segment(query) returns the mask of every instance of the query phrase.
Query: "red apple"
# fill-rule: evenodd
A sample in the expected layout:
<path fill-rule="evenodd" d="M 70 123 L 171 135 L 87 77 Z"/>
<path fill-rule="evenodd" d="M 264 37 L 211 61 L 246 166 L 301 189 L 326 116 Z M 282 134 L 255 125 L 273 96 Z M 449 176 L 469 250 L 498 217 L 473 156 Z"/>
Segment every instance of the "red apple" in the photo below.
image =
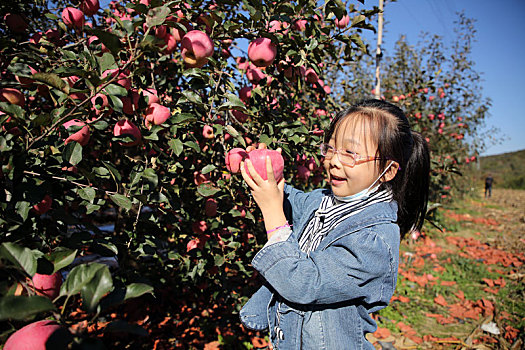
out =
<path fill-rule="evenodd" d="M 122 119 L 117 122 L 114 127 L 114 136 L 128 135 L 133 137 L 135 141 L 127 142 L 128 143 L 121 142 L 121 145 L 127 147 L 135 146 L 141 142 L 141 133 L 138 127 L 130 121 L 126 119 Z"/>
<path fill-rule="evenodd" d="M 262 149 L 258 149 L 252 151 L 248 153 L 248 156 L 258 174 L 265 180 L 267 180 L 266 157 L 269 156 L 271 160 L 275 178 L 278 183 L 283 177 L 284 163 L 283 157 L 280 152 L 274 150 Z M 247 166 L 246 170 L 249 176 L 250 175 Z"/>
<path fill-rule="evenodd" d="M 207 229 L 207 223 L 204 221 L 197 221 L 199 222 L 194 222 L 192 225 L 192 231 L 196 234 L 200 234 L 204 233 Z"/>
<path fill-rule="evenodd" d="M 232 173 L 239 173 L 240 171 L 240 165 L 241 161 L 248 157 L 248 153 L 243 149 L 239 148 L 233 148 L 233 149 L 229 151 L 226 155 L 225 160 L 227 169 Z"/>
<path fill-rule="evenodd" d="M 96 14 L 98 11 L 100 7 L 99 2 L 99 0 L 83 0 L 81 4 L 80 3 L 80 8 L 84 13 L 84 14 L 88 16 L 92 16 Z"/>
<path fill-rule="evenodd" d="M 258 83 L 258 82 L 266 77 L 266 74 L 260 69 L 254 65 L 250 63 L 249 67 L 246 72 L 246 75 L 249 81 L 253 83 Z"/>
<path fill-rule="evenodd" d="M 182 56 L 185 62 L 188 67 L 197 67 L 199 68 L 203 66 L 207 63 L 209 57 L 213 55 L 214 50 L 214 46 L 212 41 L 208 35 L 204 32 L 197 30 L 192 30 L 187 33 L 182 39 L 181 43 L 182 49 Z"/>
<path fill-rule="evenodd" d="M 163 38 L 165 45 L 165 47 L 163 51 L 166 54 L 170 54 L 174 52 L 177 46 L 177 38 L 173 35 L 170 33 L 166 33 Z"/>
<path fill-rule="evenodd" d="M 91 102 L 95 110 L 100 111 L 109 106 L 109 103 L 107 95 L 101 93 L 97 93 L 96 95 L 91 98 Z"/>
<path fill-rule="evenodd" d="M 276 56 L 277 50 L 276 45 L 268 38 L 258 38 L 251 42 L 248 47 L 248 55 L 250 60 L 255 66 L 260 67 L 267 67 L 272 64 Z"/>
<path fill-rule="evenodd" d="M 216 200 L 211 198 L 208 198 L 205 203 L 205 212 L 206 216 L 213 217 L 217 215 L 217 209 L 218 205 Z"/>
<path fill-rule="evenodd" d="M 67 122 L 62 125 L 67 129 L 73 126 L 82 126 L 82 128 L 78 131 L 71 135 L 65 140 L 65 144 L 67 144 L 73 141 L 74 141 L 78 142 L 81 146 L 85 146 L 89 141 L 90 137 L 90 133 L 89 128 L 85 123 L 79 120 L 75 119 Z"/>
<path fill-rule="evenodd" d="M 67 344 L 69 341 L 69 337 L 65 336 L 68 332 L 54 321 L 50 320 L 41 320 L 30 324 L 13 333 L 8 339 L 4 346 L 3 350 L 44 350 L 48 349 L 61 350 L 67 349 Z"/>
<path fill-rule="evenodd" d="M 14 32 L 15 33 L 23 33 L 27 30 L 28 26 L 28 24 L 25 20 L 21 15 L 17 14 L 7 13 L 4 17 L 5 22 L 10 31 Z"/>
<path fill-rule="evenodd" d="M 72 28 L 81 29 L 84 25 L 85 21 L 84 17 L 84 13 L 80 10 L 75 8 L 70 7 L 66 7 L 62 12 L 62 19 L 64 23 L 65 23 L 67 27 Z"/>
<path fill-rule="evenodd" d="M 251 96 L 251 92 L 253 88 L 249 86 L 243 86 L 239 91 L 239 96 L 241 100 L 245 103 L 247 103 L 249 100 Z"/>
<path fill-rule="evenodd" d="M 233 109 L 232 114 L 239 122 L 244 123 L 248 119 L 248 115 L 242 112 L 243 111 L 234 110 Z M 227 135 L 229 135 L 228 133 Z"/>
<path fill-rule="evenodd" d="M 212 127 L 209 125 L 204 125 L 202 132 L 203 137 L 207 139 L 213 139 L 214 137 L 214 132 L 213 127 Z"/>
<path fill-rule="evenodd" d="M 52 199 L 47 193 L 42 200 L 38 203 L 33 206 L 33 210 L 39 215 L 41 215 L 45 213 L 51 209 L 52 205 Z"/>
<path fill-rule="evenodd" d="M 319 78 L 317 74 L 314 69 L 310 68 L 306 70 L 305 74 L 307 82 L 314 84 L 319 82 Z"/>
<path fill-rule="evenodd" d="M 36 273 L 32 279 L 33 288 L 34 286 L 36 293 L 40 295 L 45 296 L 52 300 L 58 296 L 60 292 L 60 288 L 62 284 L 62 276 L 60 272 L 57 272 L 51 275 L 41 274 Z"/>
<path fill-rule="evenodd" d="M 306 166 L 300 165 L 299 164 L 297 171 L 297 176 L 300 180 L 305 181 L 307 181 L 311 173 L 311 172 Z"/>
<path fill-rule="evenodd" d="M 159 125 L 165 122 L 171 116 L 171 112 L 169 108 L 161 105 L 157 103 L 152 103 L 146 110 L 146 125 L 152 124 Z"/>
<path fill-rule="evenodd" d="M 338 28 L 343 29 L 347 27 L 350 21 L 350 17 L 348 15 L 344 15 L 341 19 L 342 20 L 337 19 L 336 17 L 335 22 L 335 23 Z"/>
<path fill-rule="evenodd" d="M 1 88 L 0 91 L 0 102 L 6 102 L 24 107 L 25 103 L 25 98 L 22 92 L 14 88 Z"/>
<path fill-rule="evenodd" d="M 299 31 L 304 31 L 306 29 L 306 25 L 308 21 L 303 19 L 301 20 L 296 20 L 294 24 L 294 28 Z"/>

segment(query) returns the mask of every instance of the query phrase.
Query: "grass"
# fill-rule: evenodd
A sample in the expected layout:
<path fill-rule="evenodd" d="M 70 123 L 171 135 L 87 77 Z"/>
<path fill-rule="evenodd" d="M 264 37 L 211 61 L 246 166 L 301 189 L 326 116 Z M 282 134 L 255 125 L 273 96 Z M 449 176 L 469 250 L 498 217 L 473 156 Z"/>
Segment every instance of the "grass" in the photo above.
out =
<path fill-rule="evenodd" d="M 524 265 L 520 265 L 519 261 L 504 267 L 501 262 L 488 264 L 494 253 L 518 257 L 522 264 L 525 260 L 520 249 L 519 235 L 514 236 L 510 234 L 521 227 L 519 222 L 489 223 L 482 221 L 492 217 L 502 217 L 513 218 L 503 203 L 489 202 L 479 198 L 466 198 L 439 214 L 446 231 L 442 232 L 433 227 L 427 226 L 425 232 L 428 239 L 414 242 L 404 242 L 401 247 L 400 264 L 400 272 L 395 296 L 389 307 L 378 312 L 378 327 L 389 329 L 396 338 L 396 342 L 407 337 L 416 341 L 410 346 L 420 349 L 452 349 L 466 340 L 484 344 L 489 348 L 508 349 L 513 342 L 525 341 L 524 329 L 525 325 L 525 286 L 523 282 Z M 496 322 L 503 335 L 497 337 L 481 331 L 479 325 L 490 320 Z M 459 307 L 470 306 L 476 312 L 465 317 L 452 317 Z M 457 341 L 438 342 L 438 338 L 448 339 L 454 336 Z M 400 322 L 411 327 L 413 331 L 401 327 Z M 423 276 L 431 277 L 424 283 L 420 281 Z M 507 242 L 507 246 L 501 246 L 502 242 Z M 450 322 L 439 321 L 447 318 Z M 494 305 L 494 310 L 487 306 Z"/>

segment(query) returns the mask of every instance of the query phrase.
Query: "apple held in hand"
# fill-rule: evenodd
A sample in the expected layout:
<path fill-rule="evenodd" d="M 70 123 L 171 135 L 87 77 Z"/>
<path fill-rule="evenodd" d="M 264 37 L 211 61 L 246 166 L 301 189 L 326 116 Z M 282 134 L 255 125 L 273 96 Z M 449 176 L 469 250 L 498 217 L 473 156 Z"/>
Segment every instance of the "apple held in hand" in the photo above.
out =
<path fill-rule="evenodd" d="M 280 152 L 274 150 L 262 149 L 258 149 L 252 151 L 248 153 L 248 156 L 258 174 L 265 180 L 267 180 L 266 156 L 269 156 L 271 161 L 275 179 L 277 183 L 283 178 L 284 160 Z M 250 176 L 249 172 L 248 167 L 246 167 L 246 171 Z"/>
<path fill-rule="evenodd" d="M 55 321 L 47 320 L 42 320 L 40 321 L 34 322 L 22 328 L 11 335 L 5 344 L 3 350 L 42 350 L 51 349 L 60 350 L 69 348 L 67 345 L 71 338 L 71 334 L 65 329 L 59 325 Z"/>

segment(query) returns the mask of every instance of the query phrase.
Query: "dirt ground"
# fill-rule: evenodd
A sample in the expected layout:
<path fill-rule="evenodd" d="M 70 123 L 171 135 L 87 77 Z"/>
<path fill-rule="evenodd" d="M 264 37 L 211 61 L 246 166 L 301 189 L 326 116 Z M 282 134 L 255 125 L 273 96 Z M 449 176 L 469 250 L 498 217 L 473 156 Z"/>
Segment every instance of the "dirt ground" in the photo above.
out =
<path fill-rule="evenodd" d="M 478 194 L 463 200 L 444 210 L 445 220 L 451 229 L 430 234 L 422 240 L 405 242 L 402 248 L 402 257 L 408 253 L 411 259 L 408 264 L 400 264 L 400 279 L 385 322 L 380 322 L 378 331 L 368 337 L 377 349 L 389 350 L 414 349 L 524 349 L 525 291 L 525 191 L 495 188 L 491 198 L 484 198 L 482 189 Z M 451 267 L 450 258 L 456 256 L 468 263 Z"/>

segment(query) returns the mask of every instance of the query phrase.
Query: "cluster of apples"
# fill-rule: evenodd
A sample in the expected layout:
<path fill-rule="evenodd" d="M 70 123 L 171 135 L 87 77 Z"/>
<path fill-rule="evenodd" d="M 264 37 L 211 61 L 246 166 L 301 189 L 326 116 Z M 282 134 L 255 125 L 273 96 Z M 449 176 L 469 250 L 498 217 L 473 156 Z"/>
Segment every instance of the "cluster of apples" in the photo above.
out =
<path fill-rule="evenodd" d="M 241 148 L 235 148 L 227 152 L 225 159 L 227 170 L 234 174 L 240 173 L 240 165 L 242 161 L 249 159 L 257 172 L 264 180 L 268 179 L 267 175 L 266 158 L 270 157 L 275 178 L 278 183 L 283 178 L 284 160 L 281 153 L 275 150 L 263 149 L 258 149 L 248 152 Z M 247 174 L 251 177 L 248 167 L 246 167 Z"/>

